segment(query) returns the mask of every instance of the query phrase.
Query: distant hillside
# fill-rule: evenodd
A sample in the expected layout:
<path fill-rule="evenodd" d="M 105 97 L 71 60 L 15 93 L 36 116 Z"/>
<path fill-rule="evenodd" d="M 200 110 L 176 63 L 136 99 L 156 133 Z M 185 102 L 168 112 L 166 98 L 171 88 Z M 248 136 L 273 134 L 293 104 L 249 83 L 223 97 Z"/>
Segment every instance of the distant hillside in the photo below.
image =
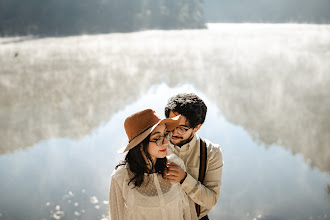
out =
<path fill-rule="evenodd" d="M 23 35 L 27 34 L 48 35 L 71 35 L 93 33 L 128 32 L 146 29 L 186 29 L 205 28 L 203 17 L 203 7 L 202 0 L 133 0 L 135 1 L 126 0 L 33 0 L 22 1 L 18 0 L 0 0 L 0 35 Z"/>

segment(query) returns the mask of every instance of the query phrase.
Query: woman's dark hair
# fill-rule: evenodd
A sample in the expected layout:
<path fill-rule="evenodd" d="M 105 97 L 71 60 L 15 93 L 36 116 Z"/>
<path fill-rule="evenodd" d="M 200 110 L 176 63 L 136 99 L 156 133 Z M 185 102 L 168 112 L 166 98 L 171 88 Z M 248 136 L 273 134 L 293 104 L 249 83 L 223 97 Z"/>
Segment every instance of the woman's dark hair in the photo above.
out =
<path fill-rule="evenodd" d="M 169 99 L 167 104 L 165 108 L 165 115 L 168 119 L 170 112 L 171 111 L 176 112 L 186 117 L 191 127 L 195 128 L 197 125 L 202 124 L 204 123 L 207 111 L 207 107 L 202 99 L 201 99 L 196 95 L 192 93 L 182 93 L 175 96 L 174 96 Z"/>
<path fill-rule="evenodd" d="M 124 165 L 128 164 L 129 168 L 134 175 L 130 180 L 128 183 L 129 185 L 132 181 L 136 187 L 140 187 L 143 182 L 144 178 L 144 173 L 151 173 L 154 167 L 156 171 L 156 172 L 164 176 L 164 172 L 167 167 L 166 168 L 167 159 L 166 157 L 162 158 L 158 158 L 154 166 L 153 160 L 151 156 L 148 151 L 148 146 L 150 138 L 150 134 L 139 144 L 133 148 L 129 150 L 126 156 L 124 161 L 116 166 L 116 170 L 119 166 Z M 148 163 L 146 162 L 142 154 L 142 150 L 143 151 L 148 161 Z M 152 164 L 152 165 L 151 169 L 147 168 L 147 163 Z"/>

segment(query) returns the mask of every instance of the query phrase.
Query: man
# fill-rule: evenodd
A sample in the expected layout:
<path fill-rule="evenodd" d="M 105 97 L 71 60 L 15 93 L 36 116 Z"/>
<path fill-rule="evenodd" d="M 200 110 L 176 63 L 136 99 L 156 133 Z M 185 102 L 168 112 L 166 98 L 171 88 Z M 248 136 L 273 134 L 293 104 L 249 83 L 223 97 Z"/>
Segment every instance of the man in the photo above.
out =
<path fill-rule="evenodd" d="M 210 211 L 212 207 L 216 205 L 220 192 L 220 187 L 222 183 L 222 168 L 223 164 L 222 153 L 219 145 L 216 145 L 205 139 L 207 156 L 205 177 L 203 183 L 198 181 L 200 164 L 200 139 L 196 133 L 200 128 L 204 122 L 207 110 L 205 103 L 196 95 L 191 93 L 189 94 L 179 94 L 170 98 L 165 108 L 165 114 L 168 119 L 180 114 L 182 115 L 178 126 L 173 132 L 168 151 L 173 152 L 183 160 L 188 171 L 186 172 L 174 163 L 168 164 L 169 169 L 166 176 L 166 179 L 171 182 L 180 182 L 183 189 L 187 194 L 196 204 L 200 205 L 200 212 L 199 219 L 205 220 L 209 219 L 207 215 Z"/>

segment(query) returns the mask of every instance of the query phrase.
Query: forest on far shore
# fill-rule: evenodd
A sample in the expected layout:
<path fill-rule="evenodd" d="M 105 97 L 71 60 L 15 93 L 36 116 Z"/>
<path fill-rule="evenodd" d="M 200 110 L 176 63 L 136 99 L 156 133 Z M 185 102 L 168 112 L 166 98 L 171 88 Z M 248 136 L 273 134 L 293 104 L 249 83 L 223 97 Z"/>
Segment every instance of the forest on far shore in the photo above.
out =
<path fill-rule="evenodd" d="M 28 0 L 24 1 L 18 0 L 0 0 L 0 35 L 4 36 L 13 35 L 25 35 L 29 34 L 42 35 L 69 35 L 118 32 L 128 32 L 149 29 L 190 29 L 205 28 L 203 8 L 203 0 L 97 0 Z"/>

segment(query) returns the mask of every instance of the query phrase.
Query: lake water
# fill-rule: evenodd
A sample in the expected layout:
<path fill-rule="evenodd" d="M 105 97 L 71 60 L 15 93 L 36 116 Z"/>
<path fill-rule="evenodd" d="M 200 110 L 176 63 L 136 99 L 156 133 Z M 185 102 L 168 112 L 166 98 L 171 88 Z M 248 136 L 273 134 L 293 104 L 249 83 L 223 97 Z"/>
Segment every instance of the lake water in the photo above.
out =
<path fill-rule="evenodd" d="M 168 98 L 180 92 L 194 92 L 204 99 L 208 107 L 206 121 L 197 134 L 220 145 L 223 151 L 224 165 L 220 199 L 209 215 L 211 219 L 237 220 L 251 220 L 255 219 L 276 220 L 330 219 L 330 25 L 264 24 L 209 24 L 208 30 L 160 31 L 148 31 L 126 34 L 93 35 L 58 38 L 0 38 L 0 219 L 106 219 L 108 210 L 109 179 L 114 167 L 124 157 L 115 151 L 127 143 L 123 122 L 130 113 L 146 108 L 154 108 L 162 117 Z"/>

